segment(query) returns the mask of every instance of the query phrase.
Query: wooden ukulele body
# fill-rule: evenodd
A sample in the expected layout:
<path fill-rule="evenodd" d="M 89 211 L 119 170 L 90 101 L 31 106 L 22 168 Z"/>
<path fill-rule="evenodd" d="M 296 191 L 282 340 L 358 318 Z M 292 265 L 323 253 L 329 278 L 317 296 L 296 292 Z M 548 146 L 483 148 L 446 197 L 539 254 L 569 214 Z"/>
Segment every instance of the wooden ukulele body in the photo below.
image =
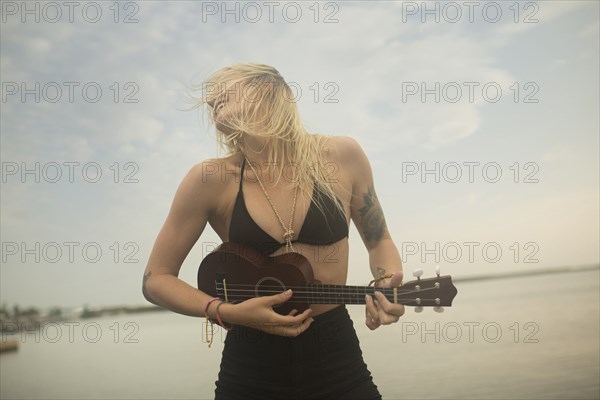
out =
<path fill-rule="evenodd" d="M 213 296 L 223 298 L 227 291 L 227 301 L 240 301 L 246 299 L 249 292 L 253 291 L 255 297 L 278 294 L 290 288 L 301 287 L 316 283 L 310 263 L 305 257 L 298 253 L 287 253 L 272 257 L 262 255 L 255 247 L 228 242 L 222 244 L 214 251 L 204 258 L 198 272 L 198 288 L 203 291 Z M 289 301 L 273 308 L 280 314 L 286 314 L 294 308 L 300 313 L 310 305 L 302 302 L 296 302 L 293 298 Z M 223 291 L 218 294 L 216 282 L 223 282 Z M 237 288 L 243 286 L 245 295 L 241 299 Z"/>

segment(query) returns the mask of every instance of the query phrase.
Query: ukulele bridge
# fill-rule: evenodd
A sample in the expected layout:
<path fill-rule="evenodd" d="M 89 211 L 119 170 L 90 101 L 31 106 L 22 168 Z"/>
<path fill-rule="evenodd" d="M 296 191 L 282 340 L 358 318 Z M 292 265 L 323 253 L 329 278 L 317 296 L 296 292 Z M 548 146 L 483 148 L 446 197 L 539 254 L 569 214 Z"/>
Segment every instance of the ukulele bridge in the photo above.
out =
<path fill-rule="evenodd" d="M 225 272 L 217 272 L 216 277 L 217 289 L 219 286 L 219 281 L 222 285 L 223 289 L 223 293 L 225 300 L 225 302 L 229 302 L 229 298 L 227 288 L 227 283 L 226 281 L 227 277 L 227 273 Z M 218 290 L 217 291 L 217 295 L 219 295 Z"/>

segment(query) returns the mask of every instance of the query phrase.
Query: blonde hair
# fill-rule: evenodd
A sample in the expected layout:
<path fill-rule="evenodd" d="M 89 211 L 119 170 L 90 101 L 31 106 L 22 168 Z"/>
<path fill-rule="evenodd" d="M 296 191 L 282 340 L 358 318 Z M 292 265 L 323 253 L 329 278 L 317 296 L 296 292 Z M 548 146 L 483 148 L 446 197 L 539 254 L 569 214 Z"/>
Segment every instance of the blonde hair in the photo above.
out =
<path fill-rule="evenodd" d="M 328 147 L 329 137 L 316 133 L 309 133 L 303 125 L 293 93 L 284 79 L 276 69 L 268 65 L 252 63 L 239 63 L 221 69 L 212 74 L 202 84 L 200 98 L 189 95 L 193 100 L 193 106 L 187 110 L 199 109 L 205 104 L 211 122 L 215 124 L 217 140 L 226 150 L 228 155 L 250 150 L 243 146 L 243 135 L 253 135 L 265 138 L 269 162 L 284 165 L 285 161 L 293 163 L 293 181 L 297 183 L 299 191 L 309 194 L 314 182 L 321 190 L 314 195 L 318 209 L 323 211 L 320 191 L 332 200 L 338 210 L 345 214 L 343 206 L 335 194 L 332 185 L 331 166 L 326 165 L 323 150 Z M 226 113 L 222 122 L 231 132 L 227 133 L 218 130 L 210 104 L 225 96 L 229 99 L 232 95 L 236 97 L 234 101 L 238 112 Z M 282 168 L 276 182 L 282 177 Z M 192 85 L 193 90 L 199 88 Z M 337 167 L 333 165 L 335 173 Z"/>

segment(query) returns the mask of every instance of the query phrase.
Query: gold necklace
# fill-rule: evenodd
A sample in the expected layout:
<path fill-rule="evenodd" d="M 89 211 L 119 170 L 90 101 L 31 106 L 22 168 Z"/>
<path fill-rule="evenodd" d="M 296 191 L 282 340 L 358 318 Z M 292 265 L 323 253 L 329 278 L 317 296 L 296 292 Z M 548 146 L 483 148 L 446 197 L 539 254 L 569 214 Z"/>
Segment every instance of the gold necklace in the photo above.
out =
<path fill-rule="evenodd" d="M 287 228 L 284 224 L 271 199 L 262 183 L 256 171 L 245 155 L 246 161 L 253 171 L 267 199 L 279 221 L 284 231 L 283 237 L 286 242 L 286 252 L 295 251 L 291 241 L 295 232 L 291 229 L 295 212 L 296 202 L 298 190 L 298 186 L 296 186 L 295 191 L 293 202 L 291 215 L 289 225 Z"/>

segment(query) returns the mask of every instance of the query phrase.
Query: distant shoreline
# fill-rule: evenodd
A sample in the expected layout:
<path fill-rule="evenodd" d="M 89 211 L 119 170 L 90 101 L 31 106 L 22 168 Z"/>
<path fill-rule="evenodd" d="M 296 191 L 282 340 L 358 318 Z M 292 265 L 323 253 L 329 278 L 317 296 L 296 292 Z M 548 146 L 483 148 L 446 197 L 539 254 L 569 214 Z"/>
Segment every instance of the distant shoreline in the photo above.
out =
<path fill-rule="evenodd" d="M 154 305 L 137 305 L 135 306 L 118 306 L 91 308 L 87 307 L 81 312 L 73 314 L 69 316 L 61 315 L 41 315 L 37 314 L 29 315 L 25 314 L 16 316 L 2 316 L 0 319 L 0 331 L 4 341 L 6 335 L 15 334 L 22 331 L 36 331 L 42 329 L 47 324 L 54 323 L 69 322 L 75 320 L 83 320 L 101 317 L 126 314 L 136 314 L 160 311 L 169 311 L 165 308 Z"/>
<path fill-rule="evenodd" d="M 561 273 L 580 272 L 600 270 L 600 265 L 588 265 L 586 266 L 578 266 L 554 267 L 534 270 L 520 271 L 516 271 L 496 274 L 476 275 L 453 278 L 453 281 L 463 283 L 467 282 L 502 279 L 517 277 L 552 274 Z"/>

